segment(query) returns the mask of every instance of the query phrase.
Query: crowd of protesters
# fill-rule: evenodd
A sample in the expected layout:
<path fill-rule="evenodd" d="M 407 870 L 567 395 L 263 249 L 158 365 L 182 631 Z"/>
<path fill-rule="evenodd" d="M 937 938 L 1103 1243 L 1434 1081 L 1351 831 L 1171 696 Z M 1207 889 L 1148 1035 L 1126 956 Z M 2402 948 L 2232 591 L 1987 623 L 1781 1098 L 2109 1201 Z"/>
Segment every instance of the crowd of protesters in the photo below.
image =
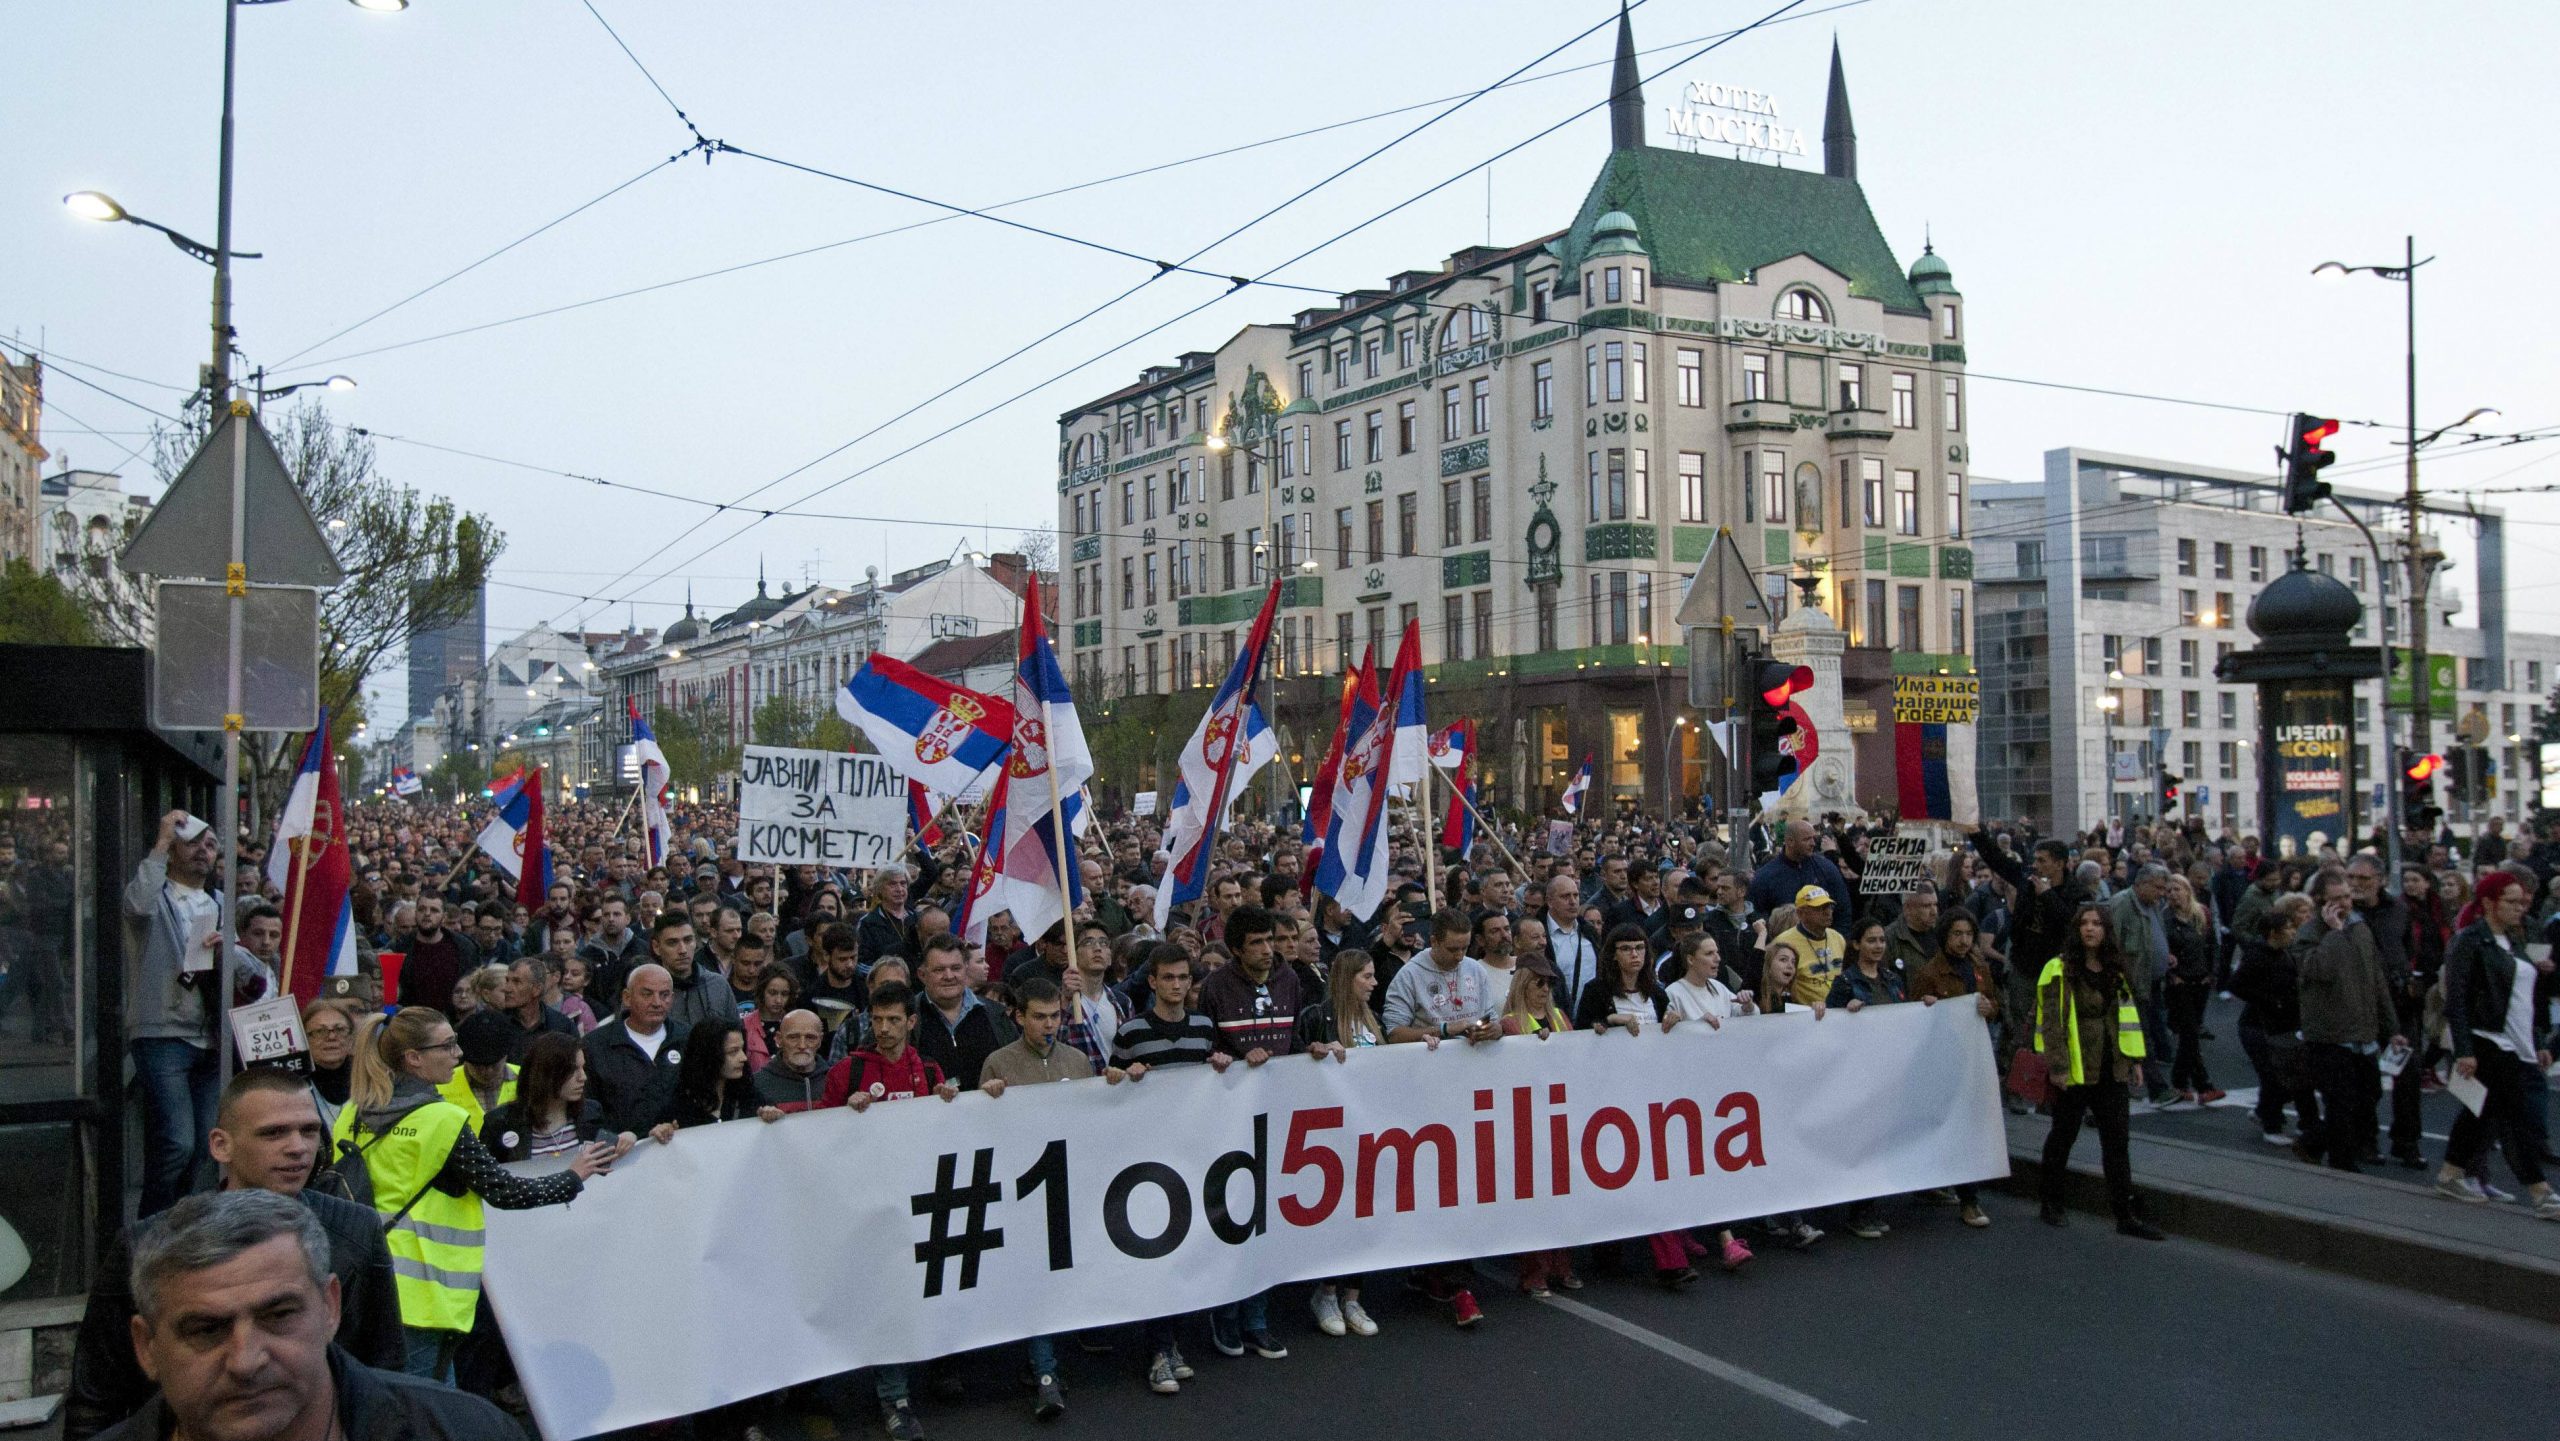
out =
<path fill-rule="evenodd" d="M 998 915 L 981 946 L 955 933 L 967 837 L 863 873 L 750 867 L 732 858 L 733 810 L 679 806 L 670 863 L 647 865 L 614 806 L 564 801 L 549 812 L 556 878 L 537 908 L 472 841 L 483 818 L 465 808 L 371 802 L 350 817 L 359 966 L 307 1009 L 308 1079 L 215 1074 L 203 958 L 232 945 L 242 1000 L 272 984 L 278 930 L 257 847 L 244 847 L 235 909 L 217 884 L 210 827 L 173 811 L 124 897 L 142 964 L 132 1040 L 145 1108 L 145 1221 L 206 1180 L 299 1195 L 333 1235 L 365 1204 L 388 1223 L 386 1263 L 353 1280 L 341 1341 L 350 1357 L 522 1405 L 475 1274 L 480 1208 L 567 1203 L 643 1138 L 681 1147 L 683 1129 L 1054 1083 L 1131 1084 L 1168 1065 L 1257 1066 L 1291 1055 L 1349 1061 L 1366 1046 L 1486 1045 L 1565 1032 L 1708 1026 L 1791 1010 L 1822 1017 L 1890 1004 L 1965 1005 L 1984 1020 L 2011 1108 L 2049 1113 L 2040 1214 L 2061 1226 L 2064 1170 L 2082 1124 L 2094 1123 L 2117 1229 L 2157 1240 L 2133 1183 L 2128 1116 L 2226 1100 L 2205 1060 L 2209 1000 L 2236 997 L 2260 1133 L 2310 1164 L 2426 1168 L 2418 1101 L 2441 1085 L 2486 1093 L 2433 1162 L 2438 1192 L 2464 1205 L 2506 1200 L 2489 1163 L 2497 1149 L 2534 1216 L 2560 1219 L 2545 1177 L 2552 965 L 2526 949 L 2550 903 L 2560 847 L 2492 834 L 2466 857 L 2415 836 L 2395 894 L 2371 851 L 2274 859 L 2250 839 L 2167 825 L 2048 839 L 2021 827 L 1972 828 L 1922 883 L 1869 885 L 1868 842 L 1890 828 L 1801 819 L 1734 838 L 1692 820 L 1618 812 L 1490 824 L 1472 854 L 1431 863 L 1400 833 L 1388 903 L 1367 919 L 1299 889 L 1305 857 L 1293 831 L 1243 818 L 1221 838 L 1203 898 L 1151 924 L 1166 860 L 1155 820 L 1107 820 L 1084 842 L 1085 903 L 1074 925 L 1027 937 Z M 1277 1302 L 1301 1308 L 1322 1336 L 1376 1336 L 1382 1294 L 1401 1291 L 1461 1329 L 1481 1323 L 1480 1268 L 1452 1264 L 1257 1295 L 1200 1314 L 1025 1344 L 1035 1416 L 1062 1413 L 1058 1345 L 1120 1353 L 1148 1387 L 1170 1396 L 1196 1375 L 1184 1346 L 1283 1360 Z M 1906 1197 L 1517 1256 L 1499 1267 L 1531 1298 L 1579 1288 L 1600 1268 L 1680 1291 L 1769 1249 L 1884 1238 Z M 93 1435 L 142 1404 L 121 1289 L 101 1287 L 84 1337 L 69 1436 Z M 918 1403 L 959 1386 L 954 1367 L 879 1367 L 868 1382 L 893 1439 L 924 1435 Z M 694 1418 L 703 1436 L 760 1436 L 780 1397 Z M 1974 1229 L 1992 1224 L 1972 1186 L 1928 1196 Z M 291 1138 L 287 1161 L 242 1173 L 261 1126 Z"/>

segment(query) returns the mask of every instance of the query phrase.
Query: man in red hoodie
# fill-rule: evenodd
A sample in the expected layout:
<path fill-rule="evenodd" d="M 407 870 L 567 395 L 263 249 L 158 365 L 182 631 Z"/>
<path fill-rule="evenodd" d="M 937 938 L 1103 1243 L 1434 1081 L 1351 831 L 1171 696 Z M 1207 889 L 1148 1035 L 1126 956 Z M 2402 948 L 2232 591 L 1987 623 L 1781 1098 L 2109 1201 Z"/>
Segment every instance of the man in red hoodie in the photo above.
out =
<path fill-rule="evenodd" d="M 848 1106 L 859 1113 L 876 1101 L 908 1099 L 931 1093 L 948 1102 L 960 1093 L 957 1083 L 945 1077 L 940 1068 L 908 1043 L 916 1020 L 914 993 L 903 983 L 891 981 L 876 986 L 869 995 L 872 1048 L 852 1052 L 830 1069 L 819 1107 Z M 925 1432 L 910 1400 L 908 1367 L 896 1364 L 876 1369 L 875 1388 L 890 1441 L 924 1441 Z"/>

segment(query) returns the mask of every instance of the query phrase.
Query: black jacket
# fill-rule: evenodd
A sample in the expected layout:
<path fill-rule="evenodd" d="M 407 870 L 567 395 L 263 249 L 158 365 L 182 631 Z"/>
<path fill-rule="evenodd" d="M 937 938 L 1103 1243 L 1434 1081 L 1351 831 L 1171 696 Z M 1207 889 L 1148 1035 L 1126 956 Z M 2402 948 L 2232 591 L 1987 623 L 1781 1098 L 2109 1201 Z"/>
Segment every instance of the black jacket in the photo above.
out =
<path fill-rule="evenodd" d="M 95 1277 L 76 1339 L 62 1435 L 69 1441 L 86 1441 L 135 1413 L 155 1395 L 136 1359 L 130 1333 L 135 1306 L 129 1283 L 131 1229 L 125 1227 L 112 1240 Z M 405 1344 L 393 1269 L 379 1216 L 370 1208 L 306 1190 L 299 1195 L 329 1236 L 331 1269 L 341 1285 L 341 1315 L 337 1343 L 369 1364 L 397 1370 L 405 1361 Z"/>
<path fill-rule="evenodd" d="M 2514 956 L 2494 942 L 2485 922 L 2476 922 L 2455 935 L 2443 969 L 2444 1012 L 2449 1044 L 2456 1057 L 2476 1057 L 2479 1048 L 2505 1029 L 2517 964 L 2531 964 L 2521 958 L 2523 943 L 2519 937 Z M 2532 989 L 2533 1021 L 2531 1029 L 2537 1048 L 2548 1043 L 2542 1024 L 2554 987 L 2553 972 L 2539 976 Z"/>
<path fill-rule="evenodd" d="M 523 1430 L 494 1404 L 456 1389 L 408 1376 L 392 1368 L 370 1368 L 333 1345 L 328 1356 L 337 1395 L 337 1417 L 345 1441 L 521 1441 Z M 108 1441 L 161 1441 L 173 1432 L 175 1420 L 156 1391 L 133 1417 L 101 1434 Z"/>
<path fill-rule="evenodd" d="M 533 1129 L 522 1102 L 511 1100 L 488 1112 L 480 1131 L 481 1144 L 502 1164 L 529 1160 Z M 573 1123 L 580 1144 L 595 1142 L 603 1131 L 604 1111 L 596 1100 L 590 1098 L 579 1103 Z"/>
<path fill-rule="evenodd" d="M 629 1035 L 625 1019 L 619 1016 L 590 1032 L 581 1043 L 586 1057 L 590 1097 L 602 1106 L 607 1131 L 645 1134 L 667 1109 L 675 1092 L 683 1032 L 673 1021 L 667 1022 L 666 1037 L 654 1062 Z"/>
<path fill-rule="evenodd" d="M 913 1037 L 913 1045 L 964 1090 L 976 1090 L 986 1057 L 1009 1042 L 997 1022 L 994 1007 L 982 1003 L 968 1007 L 955 1032 L 929 997 L 917 995 L 917 1021 Z"/>
<path fill-rule="evenodd" d="M 2070 877 L 2044 891 L 2037 892 L 2032 872 L 2001 849 L 1987 832 L 1976 831 L 1970 838 L 1977 853 L 1993 871 L 2017 891 L 2010 954 L 2011 969 L 2031 977 L 2040 976 L 2045 963 L 2063 954 L 2070 940 L 2071 920 L 2079 908 L 2093 899 L 2087 889 Z"/>

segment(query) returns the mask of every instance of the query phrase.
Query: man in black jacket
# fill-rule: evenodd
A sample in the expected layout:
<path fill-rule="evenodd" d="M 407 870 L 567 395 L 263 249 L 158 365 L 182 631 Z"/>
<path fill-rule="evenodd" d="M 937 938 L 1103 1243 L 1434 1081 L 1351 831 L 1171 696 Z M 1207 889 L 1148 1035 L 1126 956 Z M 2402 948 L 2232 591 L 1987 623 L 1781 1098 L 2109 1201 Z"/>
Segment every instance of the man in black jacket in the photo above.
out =
<path fill-rule="evenodd" d="M 1012 1040 L 1010 1022 L 999 1024 L 995 1011 L 966 986 L 964 973 L 969 944 L 948 931 L 927 940 L 919 976 L 922 992 L 912 1044 L 964 1090 L 976 1090 L 985 1058 Z"/>
<path fill-rule="evenodd" d="M 372 1208 L 308 1189 L 327 1137 L 312 1091 L 302 1078 L 276 1070 L 254 1069 L 234 1077 L 224 1091 L 209 1145 L 225 1191 L 265 1191 L 300 1200 L 328 1238 L 329 1268 L 339 1290 L 336 1342 L 366 1364 L 399 1369 L 405 1356 L 396 1284 L 379 1217 Z M 75 1344 L 63 1432 L 66 1441 L 87 1441 L 143 1407 L 153 1386 L 137 1358 L 131 1328 L 136 1309 L 128 1272 L 135 1237 L 129 1227 L 112 1240 L 93 1283 Z"/>
<path fill-rule="evenodd" d="M 2017 1036 L 2025 1037 L 2033 1024 L 2035 987 L 2047 962 L 2063 954 L 2070 940 L 2072 919 L 2081 906 L 2092 903 L 2092 893 L 2075 875 L 2069 848 L 2060 841 L 2046 840 L 2034 845 L 2032 874 L 1999 846 L 1991 835 L 1975 828 L 1970 835 L 1971 844 L 1992 871 L 2016 891 L 2006 1003 L 2002 1009 Z"/>
<path fill-rule="evenodd" d="M 357 1362 L 331 1341 L 341 1319 L 342 1289 L 330 1266 L 331 1240 L 311 1211 L 271 1192 L 248 1190 L 185 1198 L 137 1238 L 133 1268 L 138 1318 L 129 1328 L 128 1348 L 159 1389 L 135 1414 L 102 1434 L 110 1441 L 159 1441 L 165 1437 L 245 1437 L 324 1436 L 351 1441 L 511 1441 L 523 1432 L 495 1406 L 473 1395 Z"/>
<path fill-rule="evenodd" d="M 664 967 L 650 962 L 633 969 L 626 983 L 622 1015 L 590 1032 L 582 1042 L 588 1074 L 588 1094 L 603 1107 L 606 1132 L 644 1134 L 666 1116 L 676 1085 L 683 1031 L 667 1019 L 675 996 L 672 978 Z"/>

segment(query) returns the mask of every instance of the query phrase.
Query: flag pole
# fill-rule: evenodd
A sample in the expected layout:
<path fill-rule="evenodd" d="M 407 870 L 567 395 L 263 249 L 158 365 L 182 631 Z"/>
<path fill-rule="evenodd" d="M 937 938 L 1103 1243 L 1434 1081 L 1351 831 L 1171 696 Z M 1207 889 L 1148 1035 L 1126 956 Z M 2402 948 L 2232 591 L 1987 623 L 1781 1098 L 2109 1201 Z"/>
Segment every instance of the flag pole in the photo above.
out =
<path fill-rule="evenodd" d="M 1469 798 L 1456 785 L 1454 780 L 1444 775 L 1440 778 L 1450 789 L 1452 793 L 1475 819 L 1480 834 L 1491 841 L 1517 876 L 1524 882 L 1528 879 L 1528 873 L 1516 856 L 1502 840 L 1498 832 Z"/>
<path fill-rule="evenodd" d="M 277 993 L 286 996 L 292 995 L 291 982 L 296 956 L 307 872 L 310 861 L 311 839 L 318 829 L 315 821 L 314 831 L 301 837 L 286 899 L 291 911 L 288 918 Z"/>
<path fill-rule="evenodd" d="M 1073 847 L 1063 812 L 1063 799 L 1056 768 L 1056 758 L 1053 751 L 1046 759 L 1054 849 L 1052 859 L 1060 894 L 1067 967 L 1072 970 L 1076 964 L 1074 905 L 1068 867 L 1071 863 Z M 1043 695 L 1041 702 L 1043 739 L 1056 735 L 1051 721 L 1052 702 Z M 1026 941 L 1036 942 L 1036 936 Z"/>
<path fill-rule="evenodd" d="M 645 786 L 645 776 L 640 786 L 635 786 L 630 798 L 618 816 L 616 827 L 609 837 L 609 841 L 617 841 L 631 818 L 636 812 L 641 798 L 641 786 Z"/>
<path fill-rule="evenodd" d="M 1428 821 L 1428 800 L 1430 788 L 1427 779 L 1416 788 L 1412 804 L 1412 810 L 1418 833 L 1424 844 L 1426 867 L 1426 885 L 1430 898 L 1430 906 L 1435 913 L 1445 904 L 1439 884 L 1439 837 Z M 1426 776 L 1437 768 L 1426 759 L 1424 769 Z"/>

